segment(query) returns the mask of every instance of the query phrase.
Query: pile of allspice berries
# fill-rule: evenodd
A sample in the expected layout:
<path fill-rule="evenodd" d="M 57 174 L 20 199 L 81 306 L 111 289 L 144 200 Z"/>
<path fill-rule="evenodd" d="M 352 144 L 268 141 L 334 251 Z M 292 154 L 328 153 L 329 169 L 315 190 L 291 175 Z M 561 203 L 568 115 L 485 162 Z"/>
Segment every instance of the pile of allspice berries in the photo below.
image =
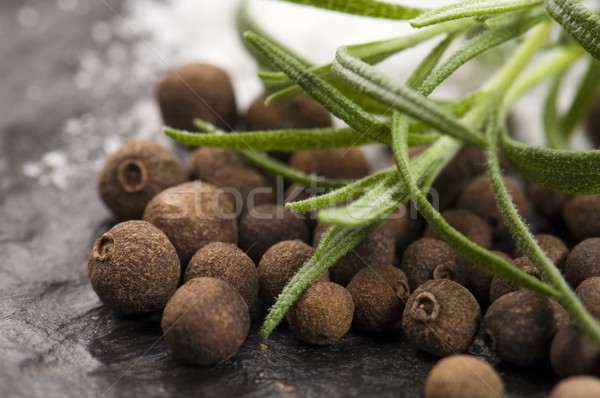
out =
<path fill-rule="evenodd" d="M 189 154 L 186 167 L 173 152 L 150 140 L 131 140 L 105 161 L 98 183 L 101 199 L 121 222 L 96 240 L 88 264 L 90 282 L 103 304 L 124 315 L 162 311 L 161 327 L 167 344 L 178 358 L 195 365 L 219 364 L 234 356 L 248 334 L 250 323 L 249 308 L 257 299 L 271 307 L 288 281 L 313 254 L 327 226 L 316 223 L 314 214 L 292 214 L 282 204 L 316 195 L 311 189 L 294 183 L 281 188 L 281 179 L 253 167 L 233 150 L 201 147 Z M 443 358 L 430 372 L 424 387 L 425 397 L 466 398 L 503 397 L 504 384 L 494 368 L 479 358 L 466 353 L 478 334 L 503 361 L 526 367 L 548 360 L 562 380 L 549 395 L 554 398 L 600 397 L 600 349 L 570 322 L 569 316 L 556 301 L 522 289 L 462 258 L 406 207 L 402 207 L 307 289 L 286 314 L 289 329 L 302 341 L 316 345 L 332 345 L 353 326 L 371 332 L 381 332 L 400 323 L 407 339 L 420 349 Z M 333 117 L 313 99 L 302 96 L 264 105 L 264 94 L 254 101 L 240 123 L 229 75 L 217 66 L 199 63 L 183 65 L 168 72 L 157 85 L 156 93 L 165 125 L 194 132 L 193 118 L 202 118 L 227 131 L 243 124 L 246 130 L 328 127 Z M 505 182 L 523 218 L 532 212 L 546 219 L 545 224 L 564 232 L 561 237 L 544 233 L 536 236 L 540 245 L 565 276 L 589 311 L 600 320 L 600 195 L 572 196 L 522 182 L 507 171 Z M 466 146 L 433 183 L 441 213 L 448 223 L 482 247 L 493 251 L 536 278 L 540 274 L 518 247 L 511 247 L 509 232 L 496 203 L 481 150 Z M 331 178 L 357 179 L 369 175 L 369 165 L 361 148 L 271 154 L 303 172 Z M 589 131 L 600 138 L 600 103 L 590 116 Z M 410 148 L 413 155 L 424 148 Z"/>

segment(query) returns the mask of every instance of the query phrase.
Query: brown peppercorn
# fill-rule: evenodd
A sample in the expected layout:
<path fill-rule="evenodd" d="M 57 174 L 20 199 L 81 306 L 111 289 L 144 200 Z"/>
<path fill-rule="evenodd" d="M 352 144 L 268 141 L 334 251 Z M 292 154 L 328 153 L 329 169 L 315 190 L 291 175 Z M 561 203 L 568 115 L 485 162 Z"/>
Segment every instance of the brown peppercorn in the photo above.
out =
<path fill-rule="evenodd" d="M 131 140 L 122 145 L 119 150 L 107 158 L 99 175 L 98 188 L 101 198 L 109 209 L 114 213 L 116 217 L 122 220 L 141 218 L 143 212 L 146 205 L 156 194 L 169 187 L 186 181 L 186 174 L 180 161 L 172 152 L 155 142 L 148 140 Z"/>
<path fill-rule="evenodd" d="M 458 259 L 459 266 L 464 270 L 466 277 L 465 287 L 473 294 L 482 306 L 487 306 L 490 301 L 490 287 L 495 275 L 461 256 Z M 500 251 L 493 250 L 491 252 L 509 262 L 513 260 L 506 254 Z"/>
<path fill-rule="evenodd" d="M 188 182 L 170 188 L 156 195 L 148 204 L 143 215 L 143 219 L 152 223 L 166 234 L 176 249 L 184 270 L 194 253 L 203 246 L 211 242 L 218 241 L 229 243 L 237 243 L 238 235 L 237 223 L 233 211 L 233 205 L 230 200 L 211 184 L 200 182 Z"/>
<path fill-rule="evenodd" d="M 201 118 L 224 130 L 234 130 L 237 116 L 236 101 L 232 85 L 226 72 L 217 66 L 201 63 L 191 63 L 174 68 L 167 72 L 157 86 L 156 95 L 164 122 L 169 127 L 191 131 L 196 131 L 193 121 L 196 118 Z"/>
<path fill-rule="evenodd" d="M 553 307 L 549 299 L 527 290 L 518 290 L 507 294 L 494 301 L 488 309 L 483 320 L 484 342 L 505 361 L 518 365 L 531 365 L 547 357 L 552 337 L 555 332 L 553 312 Z"/>
<path fill-rule="evenodd" d="M 581 282 L 577 288 L 575 292 L 585 307 L 590 313 L 593 316 L 600 321 L 600 277 L 590 277 Z"/>
<path fill-rule="evenodd" d="M 269 248 L 262 257 L 258 266 L 258 270 L 260 289 L 260 296 L 266 305 L 270 306 L 274 304 L 277 298 L 288 282 L 296 273 L 315 253 L 315 249 L 300 240 L 288 240 L 277 243 Z M 318 277 L 316 281 L 329 281 L 329 273 L 326 271 Z"/>
<path fill-rule="evenodd" d="M 565 275 L 568 282 L 575 288 L 586 279 L 597 276 L 600 276 L 600 238 L 588 238 L 575 245 L 569 254 L 565 263 Z"/>
<path fill-rule="evenodd" d="M 276 200 L 276 193 L 267 177 L 255 169 L 240 155 L 235 151 L 226 149 L 202 147 L 195 150 L 189 157 L 187 169 L 191 180 L 200 180 L 214 185 L 222 189 L 235 205 L 236 214 L 240 214 L 248 208 L 266 204 L 274 204 Z"/>
<path fill-rule="evenodd" d="M 535 237 L 541 249 L 551 261 L 555 264 L 557 268 L 562 269 L 564 268 L 564 264 L 569 252 L 567 245 L 559 238 L 553 235 L 547 234 L 537 234 Z M 520 247 L 517 247 L 514 254 L 515 259 L 526 255 Z"/>
<path fill-rule="evenodd" d="M 544 187 L 533 183 L 529 183 L 528 190 L 528 196 L 531 202 L 540 215 L 552 221 L 557 221 L 562 219 L 562 208 L 564 204 L 571 196 L 571 195 Z"/>
<path fill-rule="evenodd" d="M 600 349 L 583 333 L 575 325 L 569 324 L 559 330 L 556 334 L 552 342 L 550 352 L 550 358 L 552 366 L 555 372 L 562 378 L 579 375 L 600 375 Z"/>
<path fill-rule="evenodd" d="M 439 279 L 444 278 L 449 279 L 461 284 L 465 283 L 465 274 L 456 261 L 457 256 L 454 250 L 445 242 L 434 238 L 421 238 L 411 243 L 405 250 L 402 256 L 400 268 L 405 272 L 411 289 L 415 289 L 430 279 Z"/>
<path fill-rule="evenodd" d="M 233 244 L 220 242 L 213 242 L 204 246 L 196 252 L 190 261 L 186 269 L 184 277 L 184 283 L 196 277 L 214 277 L 225 281 L 231 284 L 240 294 L 249 308 L 258 296 L 259 286 L 258 271 L 255 265 L 247 255 Z"/>
<path fill-rule="evenodd" d="M 243 214 L 239 223 L 239 247 L 246 252 L 253 261 L 258 264 L 266 251 L 272 246 L 281 241 L 288 240 L 299 239 L 304 242 L 309 242 L 310 236 L 310 231 L 302 215 L 295 214 L 289 211 L 282 206 L 271 204 L 257 206 Z"/>
<path fill-rule="evenodd" d="M 600 397 L 600 379 L 590 376 L 575 376 L 563 380 L 556 384 L 547 398 L 585 398 Z"/>
<path fill-rule="evenodd" d="M 500 398 L 504 396 L 504 384 L 495 369 L 486 362 L 474 356 L 466 354 L 462 354 L 444 358 L 435 365 L 430 372 L 426 380 L 424 394 L 425 398 Z"/>
<path fill-rule="evenodd" d="M 491 246 L 491 230 L 483 219 L 471 211 L 464 209 L 451 209 L 442 212 L 441 214 L 445 221 L 455 229 L 460 232 L 466 237 L 483 248 L 489 249 Z M 436 232 L 428 225 L 422 237 L 440 239 Z"/>
<path fill-rule="evenodd" d="M 329 345 L 340 339 L 349 329 L 353 320 L 354 304 L 350 294 L 344 287 L 332 282 L 318 282 L 310 285 L 287 312 L 286 319 L 290 328 L 299 339 L 310 344 L 321 345 Z"/>
<path fill-rule="evenodd" d="M 341 285 L 346 286 L 358 271 L 371 264 L 392 264 L 394 259 L 395 247 L 393 233 L 389 224 L 384 222 L 372 232 L 367 237 L 341 258 L 329 269 L 330 275 L 332 281 Z M 323 224 L 319 224 L 314 233 L 313 246 L 317 247 L 328 226 Z"/>
<path fill-rule="evenodd" d="M 161 322 L 161 326 L 166 343 L 174 352 L 176 356 L 191 364 L 198 365 L 220 364 L 232 357 L 237 351 L 246 338 L 250 325 L 250 318 L 247 305 L 236 289 L 226 282 L 217 278 L 202 277 L 192 279 L 180 287 L 166 305 Z"/>
<path fill-rule="evenodd" d="M 519 290 L 520 288 L 517 284 L 503 277 L 497 275 L 493 277 L 490 285 L 489 294 L 490 302 L 493 302 L 502 296 L 508 293 Z M 540 280 L 541 278 L 539 271 L 527 257 L 520 257 L 511 261 L 517 268 L 519 268 L 526 273 Z"/>
<path fill-rule="evenodd" d="M 368 331 L 377 332 L 382 331 L 392 326 L 401 319 L 407 299 L 410 295 L 407 279 L 403 271 L 391 265 L 375 265 L 361 269 L 352 279 L 347 287 L 355 305 L 354 322 L 357 326 Z"/>
<path fill-rule="evenodd" d="M 509 235 L 509 230 L 504 220 L 501 212 L 497 204 L 494 192 L 491 183 L 490 177 L 484 174 L 473 179 L 464 189 L 458 200 L 458 207 L 470 210 L 485 220 L 490 225 L 493 238 L 501 238 Z M 504 183 L 521 217 L 525 218 L 527 211 L 527 203 L 524 194 L 517 184 L 508 178 L 503 178 Z"/>
<path fill-rule="evenodd" d="M 291 156 L 289 162 L 291 166 L 303 172 L 334 179 L 356 179 L 364 177 L 369 174 L 369 168 L 366 157 L 360 148 L 356 147 L 346 148 L 324 150 L 310 150 L 294 152 Z"/>
<path fill-rule="evenodd" d="M 441 279 L 437 280 L 430 280 L 421 285 L 411 294 L 404 311 L 402 321 L 402 326 L 408 340 L 421 350 L 440 356 L 445 356 L 466 351 L 474 340 L 479 330 L 481 319 L 480 308 L 476 300 L 468 290 L 459 284 L 448 279 Z"/>
<path fill-rule="evenodd" d="M 139 314 L 161 310 L 176 290 L 180 279 L 180 266 L 175 249 L 164 233 L 146 221 L 128 221 L 116 225 L 95 242 L 88 264 L 89 278 L 93 288 L 102 302 L 108 307 L 123 314 Z"/>
<path fill-rule="evenodd" d="M 408 238 L 410 223 L 410 216 L 409 211 L 406 205 L 400 204 L 396 210 L 388 217 L 387 223 L 391 226 L 394 238 L 395 244 L 398 246 L 403 244 Z"/>
<path fill-rule="evenodd" d="M 593 195 L 582 195 L 574 196 L 564 203 L 562 215 L 569 231 L 573 237 L 580 241 L 589 238 L 600 236 L 600 193 Z"/>

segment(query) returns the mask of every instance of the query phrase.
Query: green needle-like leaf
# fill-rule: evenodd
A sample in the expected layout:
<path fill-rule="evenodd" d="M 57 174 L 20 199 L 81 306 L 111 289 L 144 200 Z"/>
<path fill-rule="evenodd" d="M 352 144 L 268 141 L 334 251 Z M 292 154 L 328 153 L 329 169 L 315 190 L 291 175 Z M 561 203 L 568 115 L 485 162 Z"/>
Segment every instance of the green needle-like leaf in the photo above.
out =
<path fill-rule="evenodd" d="M 370 17 L 391 19 L 398 20 L 407 20 L 421 14 L 424 11 L 421 9 L 373 0 L 284 0 L 286 1 L 298 4 L 312 6 L 324 9 L 342 12 L 348 14 Z"/>
<path fill-rule="evenodd" d="M 512 11 L 526 9 L 542 4 L 542 0 L 467 0 L 431 10 L 411 20 L 411 24 L 415 27 L 422 27 L 460 18 L 475 17 L 486 17 L 497 14 Z"/>
<path fill-rule="evenodd" d="M 560 87 L 563 80 L 564 74 L 556 77 L 551 85 L 544 105 L 543 120 L 544 130 L 548 144 L 553 148 L 560 149 L 567 149 L 568 146 L 561 133 L 558 113 L 556 104 Z"/>

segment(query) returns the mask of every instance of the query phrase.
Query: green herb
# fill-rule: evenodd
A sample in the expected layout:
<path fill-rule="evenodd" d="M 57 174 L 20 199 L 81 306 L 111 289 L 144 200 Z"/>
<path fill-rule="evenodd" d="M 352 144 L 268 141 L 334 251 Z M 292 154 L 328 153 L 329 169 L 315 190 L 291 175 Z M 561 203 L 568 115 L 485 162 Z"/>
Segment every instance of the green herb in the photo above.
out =
<path fill-rule="evenodd" d="M 283 318 L 287 310 L 313 280 L 350 250 L 381 223 L 401 204 L 411 199 L 431 227 L 458 252 L 475 263 L 528 289 L 557 299 L 569 313 L 574 322 L 600 347 L 600 327 L 585 309 L 552 263 L 543 253 L 517 212 L 503 183 L 498 158 L 501 152 L 514 170 L 526 179 L 559 191 L 580 194 L 600 193 L 600 150 L 574 151 L 567 146 L 572 132 L 591 104 L 600 81 L 600 17 L 575 0 L 470 0 L 431 10 L 423 10 L 371 0 L 345 1 L 298 0 L 294 3 L 370 17 L 411 20 L 413 26 L 430 26 L 404 37 L 340 47 L 330 63 L 314 66 L 265 33 L 249 13 L 244 0 L 238 15 L 238 24 L 249 48 L 261 66 L 260 75 L 271 93 L 268 102 L 305 92 L 346 123 L 349 127 L 226 134 L 201 120 L 197 124 L 203 134 L 166 129 L 166 134 L 179 141 L 194 145 L 219 146 L 238 150 L 254 163 L 294 181 L 338 188 L 324 195 L 285 205 L 292 211 L 319 211 L 318 220 L 332 225 L 323 238 L 315 254 L 290 281 L 267 316 L 261 333 L 266 338 Z M 542 281 L 530 276 L 469 240 L 449 225 L 426 199 L 425 193 L 436 177 L 458 152 L 465 143 L 484 148 L 495 194 L 504 217 L 516 241 L 539 270 Z M 356 181 L 329 180 L 314 178 L 255 151 L 273 150 L 320 149 L 369 144 L 378 141 L 392 147 L 396 166 Z M 552 148 L 530 146 L 513 140 L 504 131 L 504 120 L 515 100 L 548 79 L 553 81 L 545 106 L 546 139 Z M 509 41 L 519 42 L 518 47 L 508 55 L 502 67 L 481 89 L 450 101 L 430 97 L 436 88 L 463 65 Z M 384 74 L 375 65 L 381 61 L 436 37 L 439 42 L 403 83 Z M 575 62 L 587 58 L 588 68 L 567 111 L 561 115 L 556 108 L 562 77 Z M 408 146 L 429 143 L 427 150 L 409 160 Z M 555 41 L 552 30 L 566 32 Z"/>

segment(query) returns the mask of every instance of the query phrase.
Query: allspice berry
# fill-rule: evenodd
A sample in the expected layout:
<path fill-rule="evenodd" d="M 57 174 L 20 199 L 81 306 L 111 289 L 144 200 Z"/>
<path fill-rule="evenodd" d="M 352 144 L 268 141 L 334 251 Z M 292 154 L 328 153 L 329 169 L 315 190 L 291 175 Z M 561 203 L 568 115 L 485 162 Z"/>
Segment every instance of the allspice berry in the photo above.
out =
<path fill-rule="evenodd" d="M 89 279 L 96 294 L 107 307 L 124 314 L 139 314 L 161 310 L 176 290 L 180 279 L 180 265 L 175 249 L 165 234 L 157 228 L 144 221 L 128 221 L 116 225 L 95 242 L 88 264 Z"/>
<path fill-rule="evenodd" d="M 310 236 L 309 228 L 302 215 L 293 213 L 279 205 L 269 204 L 257 206 L 241 216 L 239 224 L 239 247 L 246 252 L 253 261 L 258 264 L 266 251 L 272 246 L 281 241 L 298 239 L 304 242 L 309 242 Z"/>
<path fill-rule="evenodd" d="M 489 295 L 490 302 L 493 302 L 502 296 L 508 293 L 521 289 L 517 284 L 505 278 L 495 274 L 490 284 Z M 539 271 L 527 257 L 520 257 L 511 261 L 514 265 L 526 273 L 540 280 L 541 278 Z"/>
<path fill-rule="evenodd" d="M 407 338 L 418 348 L 429 353 L 440 356 L 445 356 L 463 352 L 467 350 L 474 340 L 479 330 L 481 319 L 480 308 L 476 300 L 468 290 L 459 284 L 448 279 L 441 279 L 437 280 L 429 280 L 417 288 L 411 295 L 407 303 L 403 314 L 402 325 Z"/>
<path fill-rule="evenodd" d="M 216 278 L 202 277 L 192 279 L 180 287 L 166 305 L 161 322 L 161 326 L 166 343 L 174 352 L 176 356 L 191 364 L 198 365 L 220 364 L 233 357 L 246 338 L 250 325 L 250 318 L 247 305 L 236 289 L 226 282 Z"/>
<path fill-rule="evenodd" d="M 350 251 L 342 257 L 329 269 L 331 280 L 343 286 L 347 285 L 356 273 L 368 265 L 377 264 L 392 264 L 394 259 L 395 250 L 394 237 L 391 227 L 388 223 L 384 222 L 366 237 Z M 319 224 L 314 232 L 313 246 L 317 247 L 328 226 L 323 224 Z"/>
<path fill-rule="evenodd" d="M 260 289 L 260 296 L 266 305 L 270 306 L 274 304 L 277 298 L 288 282 L 306 262 L 314 255 L 315 249 L 300 240 L 288 240 L 277 243 L 269 248 L 262 257 L 258 266 L 258 270 Z M 326 271 L 318 277 L 316 281 L 329 281 L 329 273 Z"/>
<path fill-rule="evenodd" d="M 589 376 L 575 376 L 563 380 L 556 385 L 552 390 L 547 398 L 585 398 L 600 397 L 600 378 Z"/>
<path fill-rule="evenodd" d="M 518 290 L 504 295 L 492 303 L 486 312 L 483 322 L 484 342 L 504 360 L 513 364 L 525 366 L 534 364 L 547 357 L 552 338 L 555 333 L 553 309 L 550 299 L 526 290 Z"/>
<path fill-rule="evenodd" d="M 357 147 L 351 148 L 345 148 L 325 150 L 310 150 L 294 152 L 291 156 L 289 162 L 291 166 L 303 172 L 334 179 L 358 179 L 369 175 L 369 168 L 367 160 L 361 149 Z"/>
<path fill-rule="evenodd" d="M 576 326 L 569 324 L 558 331 L 552 341 L 550 352 L 550 361 L 555 372 L 562 378 L 579 375 L 589 375 L 600 376 L 600 349 L 583 333 Z"/>
<path fill-rule="evenodd" d="M 575 292 L 578 297 L 582 303 L 589 312 L 593 316 L 598 320 L 600 320 L 600 277 L 596 276 L 597 277 L 591 277 L 586 279 L 580 283 Z"/>
<path fill-rule="evenodd" d="M 119 150 L 107 158 L 99 175 L 98 188 L 101 197 L 105 204 L 115 215 L 119 220 L 140 219 L 146 205 L 156 194 L 169 187 L 186 181 L 186 174 L 180 161 L 172 152 L 155 142 L 148 140 L 131 140 L 122 145 Z"/>
<path fill-rule="evenodd" d="M 564 204 L 572 195 L 550 189 L 543 186 L 532 183 L 529 183 L 527 194 L 531 202 L 540 215 L 552 221 L 557 221 L 562 219 L 562 208 Z"/>
<path fill-rule="evenodd" d="M 476 298 L 481 306 L 487 306 L 490 301 L 490 289 L 492 281 L 495 277 L 494 274 L 461 256 L 457 259 L 459 264 L 466 276 L 466 281 L 465 286 Z M 491 252 L 509 262 L 512 260 L 506 253 L 495 250 Z"/>
<path fill-rule="evenodd" d="M 565 222 L 571 235 L 580 241 L 589 238 L 596 237 L 600 237 L 600 193 L 593 195 L 580 195 L 574 196 L 564 203 L 562 214 Z"/>
<path fill-rule="evenodd" d="M 504 385 L 500 377 L 494 368 L 486 362 L 474 356 L 466 354 L 462 354 L 444 358 L 435 365 L 430 372 L 426 380 L 424 394 L 425 398 L 502 398 L 504 395 Z"/>
<path fill-rule="evenodd" d="M 408 240 L 410 224 L 411 221 L 408 207 L 404 204 L 400 204 L 396 210 L 388 217 L 387 222 L 392 229 L 393 234 L 395 243 L 398 246 L 402 245 L 407 240 Z"/>
<path fill-rule="evenodd" d="M 158 84 L 156 90 L 156 95 L 164 123 L 169 127 L 191 131 L 196 131 L 193 121 L 196 118 L 201 118 L 224 130 L 231 130 L 235 128 L 237 115 L 236 100 L 230 78 L 224 70 L 216 66 L 203 63 L 190 63 L 172 69 L 166 73 Z"/>
<path fill-rule="evenodd" d="M 461 284 L 465 284 L 465 274 L 457 262 L 457 256 L 454 250 L 445 242 L 434 238 L 421 238 L 411 243 L 405 250 L 402 256 L 400 268 L 405 272 L 411 289 L 415 289 L 430 279 L 439 279 L 443 278 L 452 280 Z"/>
<path fill-rule="evenodd" d="M 563 269 L 569 250 L 566 244 L 559 238 L 550 234 L 538 234 L 534 236 L 545 255 L 560 269 Z M 526 255 L 520 247 L 517 247 L 514 254 L 515 259 Z"/>
<path fill-rule="evenodd" d="M 565 263 L 565 275 L 568 282 L 575 288 L 586 279 L 593 277 L 600 276 L 600 237 L 598 238 L 589 238 L 582 241 L 572 248 Z"/>
<path fill-rule="evenodd" d="M 362 269 L 353 277 L 347 287 L 355 305 L 354 322 L 357 326 L 367 331 L 376 332 L 382 331 L 392 326 L 401 319 L 407 299 L 410 295 L 407 278 L 402 270 L 391 265 L 374 265 Z"/>
<path fill-rule="evenodd" d="M 489 227 L 483 219 L 471 211 L 464 209 L 450 209 L 442 212 L 441 214 L 445 221 L 455 229 L 461 233 L 470 240 L 482 247 L 488 249 L 491 247 L 491 232 Z M 429 226 L 427 226 L 423 235 L 423 237 L 440 239 L 436 232 Z"/>
<path fill-rule="evenodd" d="M 457 207 L 469 209 L 486 221 L 491 228 L 493 238 L 501 238 L 509 235 L 509 230 L 504 220 L 497 203 L 489 175 L 483 174 L 473 179 L 465 188 L 459 198 Z M 510 179 L 504 177 L 503 180 L 520 216 L 525 218 L 527 211 L 527 203 L 524 194 L 518 185 Z"/>
<path fill-rule="evenodd" d="M 216 241 L 228 243 L 237 243 L 238 235 L 237 223 L 231 201 L 214 185 L 197 181 L 184 183 L 167 189 L 154 197 L 148 204 L 143 215 L 143 219 L 155 225 L 167 235 L 176 249 L 183 269 L 197 250 L 209 243 Z"/>
<path fill-rule="evenodd" d="M 240 294 L 249 308 L 258 296 L 259 286 L 258 270 L 256 266 L 248 256 L 234 244 L 219 242 L 213 242 L 204 246 L 196 252 L 190 261 L 186 269 L 184 277 L 184 283 L 196 277 L 214 277 L 225 281 L 232 285 Z"/>
<path fill-rule="evenodd" d="M 222 189 L 235 205 L 235 214 L 240 214 L 248 208 L 266 204 L 274 204 L 276 200 L 276 192 L 268 178 L 250 165 L 243 157 L 233 150 L 218 148 L 201 147 L 192 152 L 188 160 L 187 169 L 189 175 L 192 180 L 200 180 L 214 185 Z"/>
<path fill-rule="evenodd" d="M 353 320 L 354 304 L 350 294 L 344 287 L 332 282 L 317 282 L 308 287 L 289 310 L 285 316 L 290 328 L 299 339 L 310 344 L 321 345 L 329 345 L 340 339 L 349 329 Z"/>

